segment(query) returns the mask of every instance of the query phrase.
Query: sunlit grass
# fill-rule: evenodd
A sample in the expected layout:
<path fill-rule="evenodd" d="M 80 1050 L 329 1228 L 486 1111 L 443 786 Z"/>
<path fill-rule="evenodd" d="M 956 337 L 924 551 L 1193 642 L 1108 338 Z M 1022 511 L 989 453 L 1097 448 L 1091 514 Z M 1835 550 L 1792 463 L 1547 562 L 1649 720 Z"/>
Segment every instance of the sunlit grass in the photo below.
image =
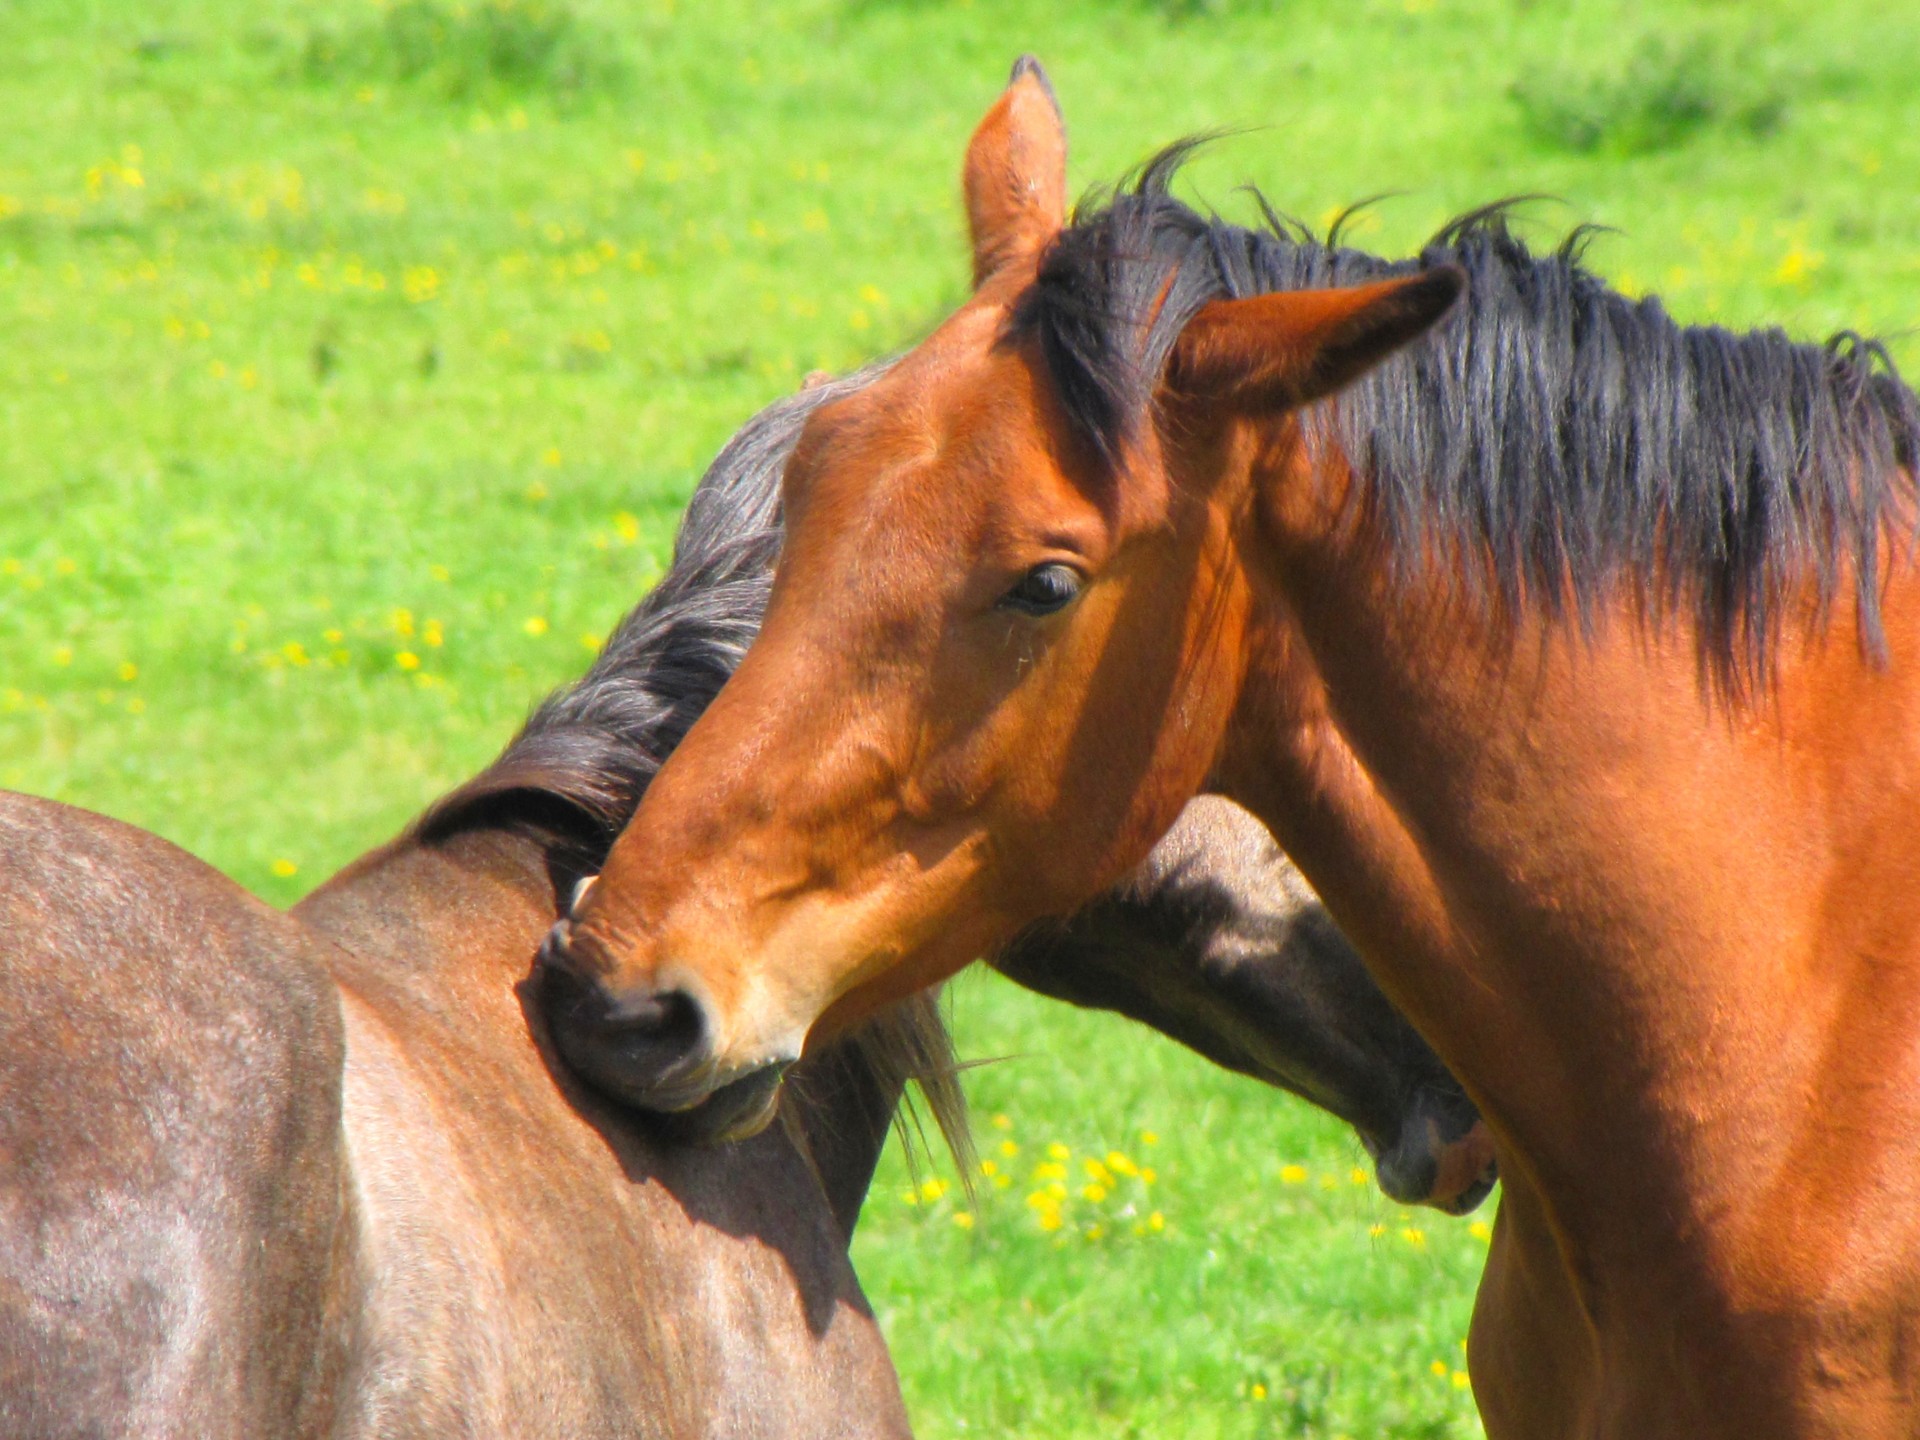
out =
<path fill-rule="evenodd" d="M 1534 223 L 1545 240 L 1586 219 L 1618 227 L 1589 252 L 1602 271 L 1693 319 L 1891 333 L 1909 363 L 1920 290 L 1920 20 L 1879 5 L 1543 5 L 1491 0 L 1131 0 L 1038 7 L 1003 0 L 668 4 L 665 0 L 264 0 L 242 8 L 203 0 L 27 0 L 1 8 L 0 429 L 7 501 L 0 539 L 0 781 L 151 825 L 278 901 L 290 900 L 486 761 L 541 692 L 572 675 L 664 563 L 675 514 L 705 461 L 748 413 L 817 367 L 840 369 L 914 338 L 964 293 L 955 178 L 963 139 L 1021 49 L 1041 54 L 1069 111 L 1075 187 L 1113 178 L 1166 140 L 1199 130 L 1236 130 L 1193 163 L 1189 191 L 1245 215 L 1242 180 L 1313 223 L 1362 196 L 1403 191 L 1354 222 L 1359 243 L 1405 253 L 1451 213 L 1504 194 L 1548 192 Z M 1336 1125 L 1111 1022 L 1060 1013 L 985 979 L 962 987 L 958 1022 L 968 1052 L 1015 1056 L 973 1076 L 987 1159 L 977 1212 L 920 1189 L 890 1160 L 858 1245 L 923 1435 L 1472 1435 L 1457 1351 L 1482 1242 L 1461 1223 L 1408 1218 L 1350 1179 L 1360 1156 Z"/>

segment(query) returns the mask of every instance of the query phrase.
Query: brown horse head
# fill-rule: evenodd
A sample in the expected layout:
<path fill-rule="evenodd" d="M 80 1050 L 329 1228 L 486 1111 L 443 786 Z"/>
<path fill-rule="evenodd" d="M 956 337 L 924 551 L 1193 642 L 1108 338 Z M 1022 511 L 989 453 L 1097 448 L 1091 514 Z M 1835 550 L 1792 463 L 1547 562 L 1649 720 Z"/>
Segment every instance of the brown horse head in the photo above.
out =
<path fill-rule="evenodd" d="M 1071 281 L 1085 264 L 1056 265 L 1065 217 L 1062 119 L 1038 67 L 1025 61 L 972 138 L 964 170 L 976 289 L 966 304 L 877 381 L 814 412 L 784 477 L 787 538 L 763 630 L 741 668 L 660 772 L 557 955 L 601 1000 L 600 1045 L 631 1099 L 669 1110 L 778 1072 L 807 1044 L 955 971 L 1036 918 L 1073 909 L 1136 865 L 1211 773 L 1241 686 L 1248 627 L 1260 623 L 1243 552 L 1261 538 L 1251 473 L 1282 471 L 1302 441 L 1288 414 L 1334 392 L 1422 334 L 1450 308 L 1463 280 L 1445 267 L 1357 286 L 1200 301 L 1170 283 L 1136 297 L 1138 326 L 1174 336 L 1163 356 L 1074 355 L 1111 329 Z M 1094 372 L 1125 377 L 1108 391 L 1061 378 Z"/>

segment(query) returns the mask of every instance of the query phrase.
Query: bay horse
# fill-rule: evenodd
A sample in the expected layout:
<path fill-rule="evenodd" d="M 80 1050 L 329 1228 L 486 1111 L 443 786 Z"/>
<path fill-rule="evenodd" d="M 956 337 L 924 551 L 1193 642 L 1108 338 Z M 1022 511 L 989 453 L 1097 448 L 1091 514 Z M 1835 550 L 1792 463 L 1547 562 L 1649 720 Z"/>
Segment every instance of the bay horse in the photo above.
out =
<path fill-rule="evenodd" d="M 684 1143 L 730 1121 L 724 1106 L 663 1123 L 602 1099 L 553 1055 L 532 970 L 539 942 L 624 821 L 657 765 L 730 673 L 757 627 L 780 538 L 777 479 L 808 412 L 857 388 L 844 383 L 775 407 L 746 426 L 701 483 L 666 579 L 629 619 L 585 681 L 550 700 L 489 770 L 283 915 L 155 835 L 31 796 L 0 797 L 0 1434 L 28 1436 L 896 1436 L 908 1433 L 892 1364 L 847 1260 L 847 1242 L 907 1077 L 918 1078 L 937 1120 L 964 1136 L 949 1041 L 928 1001 L 891 1010 L 795 1068 L 778 1128 L 731 1146 Z M 1108 945 L 1125 945 L 1131 967 L 1197 976 L 1178 1023 L 1180 1038 L 1335 1109 L 1369 1140 L 1388 1191 L 1458 1209 L 1486 1192 L 1471 1103 L 1325 928 L 1318 908 L 1249 817 L 1197 809 L 1148 869 L 1061 934 L 1025 936 L 1017 963 L 1074 997 Z M 1152 1004 L 1084 995 L 1151 1018 Z"/>
<path fill-rule="evenodd" d="M 1229 795 L 1262 819 L 1488 1119 L 1505 1189 L 1469 1341 L 1473 1386 L 1491 1437 L 1878 1437 L 1920 1433 L 1920 596 L 1912 556 L 1920 409 L 1877 345 L 1683 326 L 1583 269 L 1577 244 L 1536 257 L 1494 208 L 1453 223 L 1415 261 L 1391 262 L 1275 224 L 1251 230 L 1198 214 L 1167 191 L 1178 148 L 1129 188 L 1068 218 L 1061 116 L 1039 67 L 1024 61 L 970 142 L 963 173 L 976 285 L 970 299 L 876 383 L 813 414 L 784 479 L 789 535 L 759 642 L 666 767 L 550 953 L 624 1030 L 627 1094 L 673 1105 L 788 1062 L 1045 914 L 1070 911 L 1135 864 L 1198 790 Z"/>

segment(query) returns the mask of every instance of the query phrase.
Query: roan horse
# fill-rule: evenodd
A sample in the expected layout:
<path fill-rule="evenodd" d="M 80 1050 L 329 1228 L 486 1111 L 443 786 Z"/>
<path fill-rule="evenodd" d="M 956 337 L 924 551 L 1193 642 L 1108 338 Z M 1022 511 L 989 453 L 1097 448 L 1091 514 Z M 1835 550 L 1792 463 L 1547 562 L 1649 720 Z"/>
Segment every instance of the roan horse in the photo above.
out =
<path fill-rule="evenodd" d="M 627 1092 L 679 1102 L 789 1060 L 1044 913 L 1070 910 L 1137 861 L 1195 790 L 1211 786 L 1259 814 L 1488 1118 L 1506 1188 L 1470 1340 L 1474 1389 L 1493 1437 L 1893 1436 L 1920 1433 L 1920 618 L 1911 548 L 1920 409 L 1874 345 L 1683 327 L 1581 269 L 1574 247 L 1535 258 L 1488 212 L 1455 223 L 1413 264 L 1202 217 L 1167 194 L 1165 158 L 1132 190 L 1067 221 L 1060 117 L 1038 68 L 1024 62 L 973 138 L 964 170 L 977 287 L 970 301 L 875 384 L 814 414 L 784 480 L 789 532 L 765 626 L 747 661 L 660 775 L 553 954 L 629 1023 Z"/>
<path fill-rule="evenodd" d="M 783 1127 L 740 1145 L 690 1148 L 584 1089 L 551 1056 L 537 1006 L 525 1003 L 535 951 L 578 877 L 594 866 L 658 763 L 732 670 L 758 623 L 778 542 L 777 479 L 807 412 L 848 392 L 843 384 L 775 407 L 746 428 L 703 481 L 667 579 L 629 620 L 585 682 L 547 703 L 495 766 L 442 802 L 403 838 L 358 862 L 283 916 L 160 839 L 109 820 L 29 797 L 0 797 L 0 980 L 0 1434 L 26 1436 L 901 1436 L 906 1428 L 892 1367 L 847 1263 L 846 1242 L 907 1075 L 919 1075 L 939 1119 L 959 1123 L 948 1043 L 929 1003 L 895 1011 L 797 1068 Z M 1017 961 L 1055 991 L 1114 1000 L 1097 955 L 1113 945 L 1159 990 L 1184 993 L 1177 1033 L 1228 1062 L 1308 1094 L 1352 1121 L 1378 1154 L 1384 1187 L 1457 1210 L 1486 1191 L 1471 1107 L 1422 1042 L 1383 1001 L 1257 826 L 1236 812 L 1196 810 L 1135 881 L 1057 933 L 1023 939 Z M 718 1106 L 669 1127 L 693 1134 L 728 1122 Z"/>

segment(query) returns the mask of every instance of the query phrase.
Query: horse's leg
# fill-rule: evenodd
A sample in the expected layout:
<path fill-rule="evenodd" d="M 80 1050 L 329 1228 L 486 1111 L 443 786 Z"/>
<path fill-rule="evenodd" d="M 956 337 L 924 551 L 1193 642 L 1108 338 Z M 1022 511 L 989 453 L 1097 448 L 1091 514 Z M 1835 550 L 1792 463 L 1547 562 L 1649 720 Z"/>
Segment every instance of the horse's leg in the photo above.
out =
<path fill-rule="evenodd" d="M 300 928 L 162 840 L 103 818 L 43 801 L 0 796 L 0 1434 L 26 1436 L 296 1437 L 325 1434 L 349 1343 L 344 1316 L 351 1261 L 339 1119 L 341 1029 L 337 1001 Z"/>

